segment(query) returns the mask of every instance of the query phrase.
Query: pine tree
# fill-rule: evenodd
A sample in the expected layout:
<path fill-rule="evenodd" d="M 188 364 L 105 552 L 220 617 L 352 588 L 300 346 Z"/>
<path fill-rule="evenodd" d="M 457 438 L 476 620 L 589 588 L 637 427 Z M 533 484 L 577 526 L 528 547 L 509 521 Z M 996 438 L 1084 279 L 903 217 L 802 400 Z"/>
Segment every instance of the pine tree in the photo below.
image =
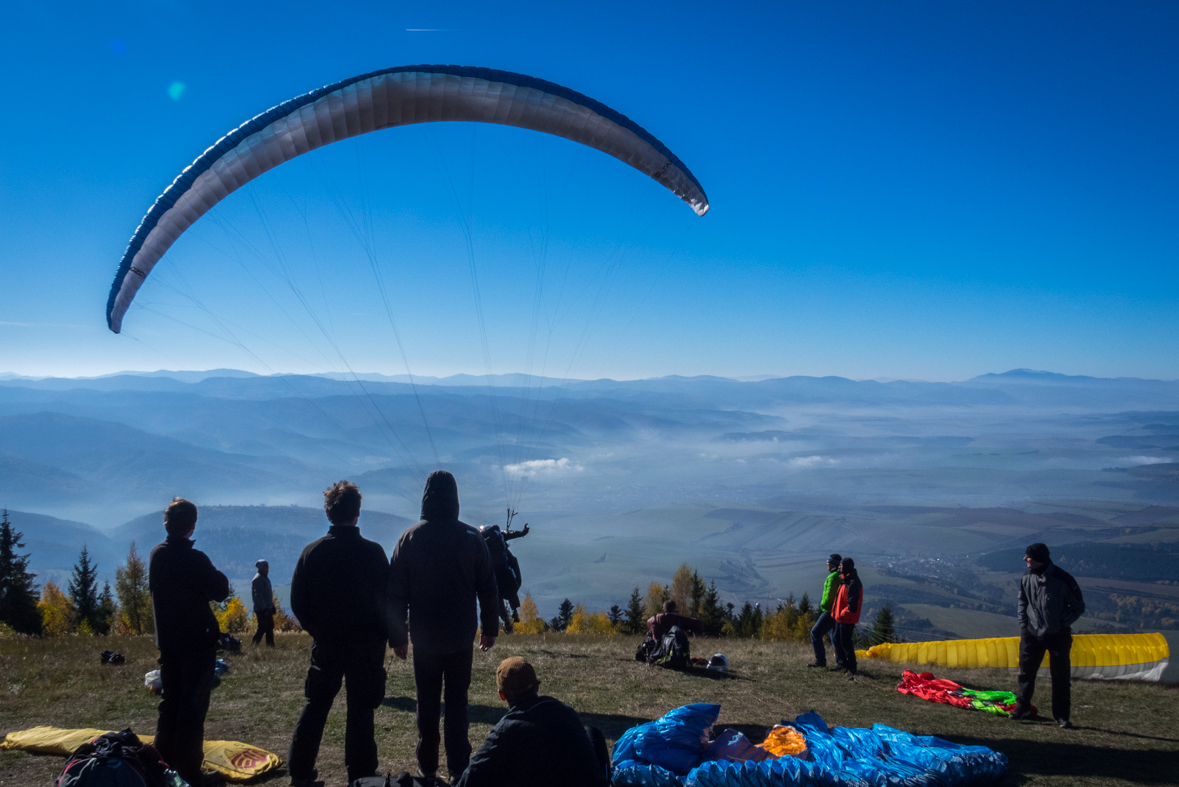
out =
<path fill-rule="evenodd" d="M 16 531 L 9 519 L 8 512 L 4 509 L 0 524 L 0 621 L 19 633 L 38 636 L 42 630 L 42 616 L 37 606 L 38 596 L 33 583 L 36 575 L 27 571 L 30 554 L 18 555 L 17 550 L 23 548 L 23 534 Z"/>
<path fill-rule="evenodd" d="M 98 624 L 95 628 L 95 634 L 105 635 L 109 633 L 118 616 L 118 608 L 113 595 L 109 581 L 104 583 L 103 591 L 99 596 L 97 611 L 97 620 Z"/>
<path fill-rule="evenodd" d="M 631 595 L 625 613 L 626 622 L 625 625 L 626 631 L 631 634 L 638 634 L 643 632 L 645 628 L 645 623 L 643 601 L 638 587 L 636 586 Z"/>
<path fill-rule="evenodd" d="M 623 610 L 616 604 L 611 606 L 607 616 L 610 623 L 616 627 L 620 625 L 623 618 Z"/>
<path fill-rule="evenodd" d="M 711 582 L 705 594 L 701 606 L 699 614 L 704 634 L 708 636 L 717 637 L 721 636 L 725 620 L 724 610 L 719 601 L 719 593 L 714 582 Z"/>
<path fill-rule="evenodd" d="M 563 631 L 567 628 L 569 623 L 572 619 L 575 609 L 573 603 L 567 598 L 561 602 L 556 619 L 560 626 L 553 626 L 558 630 Z"/>
<path fill-rule="evenodd" d="M 131 634 L 154 633 L 154 621 L 151 597 L 148 582 L 148 571 L 145 561 L 138 555 L 133 541 L 124 566 L 116 569 L 116 582 L 115 587 L 120 609 L 120 629 Z"/>
<path fill-rule="evenodd" d="M 99 616 L 99 604 L 97 586 L 97 567 L 91 563 L 87 547 L 84 545 L 68 585 L 68 592 L 78 626 L 88 633 L 96 633 L 100 625 Z"/>
<path fill-rule="evenodd" d="M 900 641 L 895 630 L 895 622 L 891 604 L 885 604 L 878 611 L 874 619 L 870 639 L 872 644 L 893 643 Z"/>

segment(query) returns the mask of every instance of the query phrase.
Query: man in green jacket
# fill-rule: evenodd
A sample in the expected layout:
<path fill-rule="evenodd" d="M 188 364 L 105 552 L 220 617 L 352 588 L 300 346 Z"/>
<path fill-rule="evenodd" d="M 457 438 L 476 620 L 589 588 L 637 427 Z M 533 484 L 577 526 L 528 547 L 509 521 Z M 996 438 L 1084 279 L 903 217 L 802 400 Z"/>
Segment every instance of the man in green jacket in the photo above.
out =
<path fill-rule="evenodd" d="M 820 603 L 821 614 L 811 631 L 811 639 L 815 655 L 815 661 L 807 666 L 814 668 L 826 668 L 826 653 L 822 638 L 835 628 L 835 620 L 830 614 L 841 583 L 839 568 L 842 559 L 840 555 L 832 553 L 827 560 L 828 577 L 826 578 Z"/>

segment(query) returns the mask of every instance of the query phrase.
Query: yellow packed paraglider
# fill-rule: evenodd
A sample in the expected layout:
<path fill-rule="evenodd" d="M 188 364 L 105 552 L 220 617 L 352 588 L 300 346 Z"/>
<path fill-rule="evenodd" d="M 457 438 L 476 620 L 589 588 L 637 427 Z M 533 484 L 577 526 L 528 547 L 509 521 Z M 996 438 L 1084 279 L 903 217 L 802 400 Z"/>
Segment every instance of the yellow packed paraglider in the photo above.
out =
<path fill-rule="evenodd" d="M 1073 678 L 1160 680 L 1169 663 L 1169 649 L 1166 639 L 1159 633 L 1143 634 L 1103 634 L 1074 636 L 1071 654 L 1071 674 Z M 943 667 L 983 668 L 988 667 L 1017 669 L 1019 660 L 1019 637 L 907 643 L 888 643 L 874 646 L 866 651 L 857 651 L 857 658 L 883 659 L 895 663 L 933 664 Z M 1041 675 L 1048 675 L 1049 661 L 1047 656 L 1040 670 Z"/>

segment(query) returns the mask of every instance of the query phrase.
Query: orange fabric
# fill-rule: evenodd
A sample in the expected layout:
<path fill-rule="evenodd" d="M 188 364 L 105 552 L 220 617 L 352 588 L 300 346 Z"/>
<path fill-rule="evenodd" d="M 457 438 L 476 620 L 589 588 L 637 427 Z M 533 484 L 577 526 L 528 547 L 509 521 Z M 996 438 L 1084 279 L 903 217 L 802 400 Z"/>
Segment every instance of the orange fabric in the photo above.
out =
<path fill-rule="evenodd" d="M 758 746 L 776 757 L 789 756 L 801 756 L 805 754 L 807 747 L 805 738 L 796 728 L 782 725 L 775 725 L 770 731 L 765 740 Z"/>
<path fill-rule="evenodd" d="M 857 590 L 857 611 L 853 613 L 849 610 L 848 585 L 841 585 L 832 612 L 832 617 L 840 624 L 854 624 L 859 622 L 863 606 L 863 591 L 862 584 Z"/>

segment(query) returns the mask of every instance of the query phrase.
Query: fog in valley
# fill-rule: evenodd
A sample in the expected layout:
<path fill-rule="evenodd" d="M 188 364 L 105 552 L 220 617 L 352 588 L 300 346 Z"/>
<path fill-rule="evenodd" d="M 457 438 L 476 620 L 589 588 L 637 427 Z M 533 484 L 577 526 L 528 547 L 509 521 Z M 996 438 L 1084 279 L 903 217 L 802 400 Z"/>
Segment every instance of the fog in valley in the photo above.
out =
<path fill-rule="evenodd" d="M 163 537 L 161 510 L 174 495 L 188 497 L 202 508 L 196 541 L 244 589 L 259 557 L 269 558 L 277 586 L 285 585 L 301 547 L 326 531 L 320 493 L 337 478 L 357 481 L 365 498 L 361 529 L 390 551 L 399 532 L 416 520 L 425 473 L 441 467 L 457 476 L 465 522 L 503 525 L 508 505 L 520 511 L 513 526 L 531 525 L 531 535 L 512 544 L 529 590 L 547 618 L 566 597 L 598 610 L 625 603 L 632 588 L 667 582 L 683 562 L 718 587 L 725 602 L 770 604 L 820 590 L 825 556 L 832 551 L 856 557 L 867 587 L 866 607 L 892 602 L 906 637 L 1011 635 L 1015 582 L 1025 544 L 1045 540 L 1064 567 L 1081 577 L 1094 613 L 1081 620 L 1081 631 L 1175 628 L 1179 596 L 1179 382 L 1075 377 L 1028 371 L 989 374 L 959 383 L 885 382 L 799 377 L 746 382 L 711 377 L 559 382 L 514 376 L 418 380 L 416 387 L 396 378 L 269 377 L 225 371 L 117 375 L 93 379 L 0 378 L 0 501 L 24 537 L 38 580 L 64 581 L 84 543 L 96 558 L 101 576 L 112 577 L 133 539 L 143 554 Z"/>

